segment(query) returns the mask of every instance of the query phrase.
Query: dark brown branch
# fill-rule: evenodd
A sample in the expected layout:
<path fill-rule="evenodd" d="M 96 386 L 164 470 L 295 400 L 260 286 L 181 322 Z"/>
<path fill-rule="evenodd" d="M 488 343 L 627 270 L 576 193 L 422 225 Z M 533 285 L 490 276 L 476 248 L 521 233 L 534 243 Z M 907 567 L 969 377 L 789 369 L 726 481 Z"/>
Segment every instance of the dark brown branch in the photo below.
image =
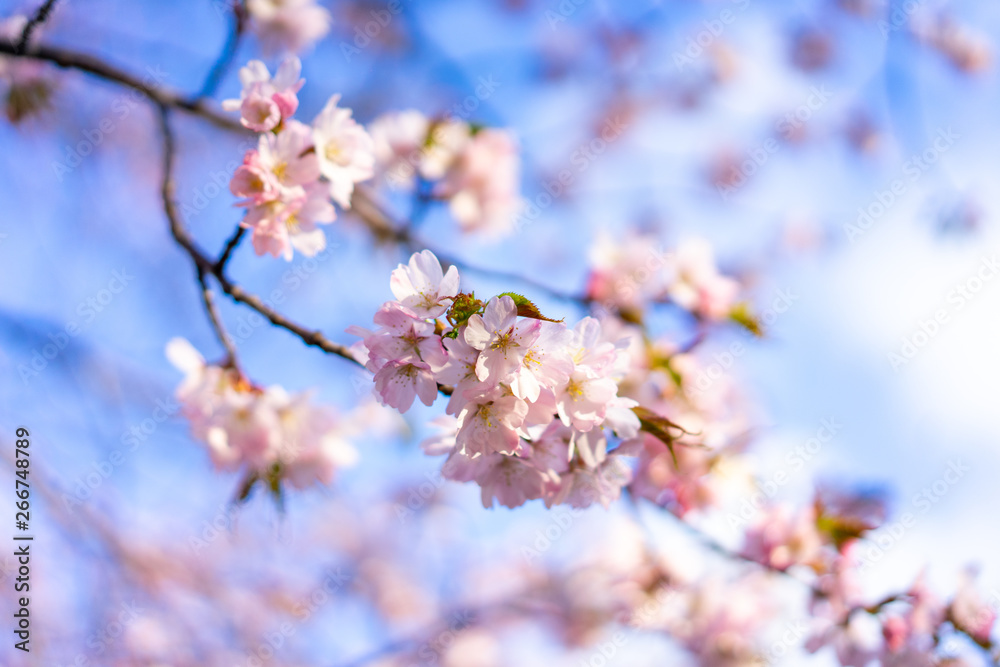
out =
<path fill-rule="evenodd" d="M 161 134 L 163 138 L 163 154 L 161 192 L 162 203 L 169 222 L 169 228 L 174 239 L 187 253 L 195 264 L 198 271 L 215 278 L 223 292 L 235 301 L 247 305 L 268 319 L 271 323 L 292 333 L 308 345 L 317 347 L 325 352 L 339 356 L 360 366 L 365 367 L 351 352 L 348 347 L 331 341 L 318 331 L 311 330 L 294 322 L 268 306 L 257 296 L 244 290 L 228 278 L 219 262 L 212 261 L 195 243 L 183 225 L 174 200 L 175 186 L 173 180 L 174 157 L 176 149 L 174 133 L 170 125 L 170 109 L 164 105 L 158 105 Z M 449 396 L 454 388 L 446 385 L 438 385 L 439 391 Z"/>
<path fill-rule="evenodd" d="M 231 66 L 237 52 L 246 25 L 247 15 L 242 1 L 233 2 L 232 13 L 232 27 L 228 35 L 223 49 L 209 73 L 198 95 L 198 99 L 207 98 L 213 96 L 221 81 Z"/>
<path fill-rule="evenodd" d="M 0 54 L 48 62 L 67 69 L 74 69 L 91 74 L 105 80 L 134 89 L 144 95 L 159 107 L 177 108 L 201 117 L 216 126 L 231 131 L 245 133 L 249 132 L 238 121 L 225 115 L 198 99 L 191 99 L 176 91 L 148 84 L 139 78 L 90 55 L 47 46 L 40 46 L 27 53 L 19 53 L 15 47 L 0 42 Z"/>
<path fill-rule="evenodd" d="M 218 260 L 215 265 L 215 273 L 222 274 L 233 252 L 240 243 L 247 229 L 242 226 L 237 226 L 236 230 L 228 240 Z"/>
<path fill-rule="evenodd" d="M 236 301 L 247 305 L 266 317 L 274 324 L 294 333 L 306 343 L 342 357 L 360 365 L 359 361 L 351 354 L 347 347 L 328 340 L 319 331 L 311 331 L 291 321 L 268 307 L 256 296 L 245 291 L 226 277 L 224 273 L 194 242 L 182 224 L 174 199 L 175 186 L 172 178 L 175 149 L 175 138 L 169 120 L 170 109 L 164 105 L 159 105 L 159 118 L 164 147 L 163 154 L 163 174 L 161 186 L 161 196 L 164 210 L 168 218 L 171 233 L 176 242 L 186 251 L 200 272 L 214 276 L 224 292 Z"/>
<path fill-rule="evenodd" d="M 214 301 L 214 296 L 208 284 L 206 272 L 198 265 L 196 269 L 197 277 L 201 290 L 203 304 L 213 329 L 227 353 L 227 365 L 239 368 L 236 350 L 225 328 Z"/>
<path fill-rule="evenodd" d="M 47 20 L 58 0 L 46 0 L 38 9 L 25 25 L 21 33 L 20 38 L 16 46 L 16 50 L 18 54 L 24 54 L 30 41 L 31 36 L 35 29 Z"/>

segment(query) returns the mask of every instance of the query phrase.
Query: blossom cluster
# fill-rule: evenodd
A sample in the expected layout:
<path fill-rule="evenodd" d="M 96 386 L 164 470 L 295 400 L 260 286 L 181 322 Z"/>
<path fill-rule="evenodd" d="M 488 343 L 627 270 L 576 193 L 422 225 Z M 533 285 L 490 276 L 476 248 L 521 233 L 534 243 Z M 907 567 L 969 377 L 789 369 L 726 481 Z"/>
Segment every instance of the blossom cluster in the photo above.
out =
<path fill-rule="evenodd" d="M 651 303 L 670 302 L 705 320 L 718 321 L 733 316 L 741 286 L 736 280 L 719 272 L 711 246 L 701 238 L 682 241 L 671 253 L 664 252 L 656 238 L 650 235 L 632 233 L 620 241 L 604 235 L 593 244 L 590 254 L 591 271 L 588 280 L 587 293 L 590 298 L 602 304 L 607 309 L 625 313 L 635 319 L 636 314 Z"/>
<path fill-rule="evenodd" d="M 451 214 L 464 231 L 483 231 L 498 235 L 511 231 L 521 204 L 520 189 L 520 164 L 517 141 L 509 130 L 482 128 L 454 118 L 435 120 L 414 109 L 383 114 L 371 124 L 370 129 L 374 142 L 377 169 L 384 181 L 393 188 L 409 190 L 419 185 L 428 188 L 430 198 L 448 202 Z"/>
<path fill-rule="evenodd" d="M 301 66 L 299 59 L 292 56 L 284 60 L 273 77 L 262 61 L 252 61 L 240 70 L 241 98 L 223 101 L 224 109 L 240 112 L 242 125 L 261 134 L 257 148 L 248 151 L 230 183 L 230 191 L 241 200 L 238 205 L 248 209 L 241 226 L 253 230 L 252 240 L 256 253 L 293 258 L 293 248 L 311 257 L 325 248 L 325 237 L 318 225 L 333 222 L 336 216 L 333 201 L 346 210 L 350 206 L 355 184 L 372 177 L 374 160 L 370 135 L 352 117 L 352 110 L 339 107 L 339 95 L 333 95 L 310 126 L 292 118 L 298 107 L 297 94 L 305 81 L 300 78 Z"/>
<path fill-rule="evenodd" d="M 242 470 L 250 481 L 261 479 L 274 484 L 284 480 L 299 490 L 316 483 L 329 484 L 338 468 L 353 464 L 357 458 L 355 450 L 345 437 L 350 430 L 349 424 L 339 422 L 330 409 L 312 404 L 309 392 L 291 395 L 279 386 L 255 387 L 232 365 L 209 365 L 187 340 L 177 338 L 168 343 L 167 354 L 171 362 L 186 375 L 176 392 L 183 414 L 190 422 L 192 435 L 205 444 L 215 467 L 221 470 Z"/>
<path fill-rule="evenodd" d="M 518 295 L 502 294 L 483 302 L 461 291 L 456 266 L 444 271 L 435 255 L 426 249 L 393 271 L 390 284 L 396 299 L 383 304 L 374 317 L 375 332 L 352 326 L 351 332 L 363 337 L 356 349 L 374 375 L 375 390 L 380 401 L 405 413 L 417 398 L 429 407 L 441 390 L 451 393 L 441 436 L 424 443 L 427 454 L 448 456 L 442 472 L 447 479 L 475 482 L 481 486 L 484 505 L 491 506 L 494 498 L 509 508 L 540 497 L 548 505 L 567 503 L 579 508 L 597 501 L 607 506 L 630 479 L 630 469 L 620 458 L 631 451 L 628 442 L 639 434 L 640 422 L 634 410 L 638 403 L 618 395 L 617 379 L 623 375 L 629 359 L 625 349 L 603 331 L 599 321 L 587 316 L 574 327 L 542 317 L 533 304 Z"/>
<path fill-rule="evenodd" d="M 872 603 L 864 598 L 859 580 L 865 564 L 857 555 L 868 534 L 884 521 L 884 507 L 878 499 L 862 496 L 832 495 L 828 491 L 819 493 L 814 505 L 797 511 L 782 503 L 767 507 L 746 533 L 743 556 L 775 571 L 800 570 L 813 576 L 812 600 L 809 607 L 812 623 L 805 647 L 813 653 L 829 645 L 843 667 L 863 667 L 875 661 L 884 666 L 930 666 L 944 664 L 959 666 L 968 664 L 950 655 L 946 638 L 958 631 L 980 646 L 989 646 L 1000 600 L 987 601 L 976 590 L 973 573 L 966 573 L 951 601 L 944 602 L 931 592 L 922 574 L 905 592 Z"/>

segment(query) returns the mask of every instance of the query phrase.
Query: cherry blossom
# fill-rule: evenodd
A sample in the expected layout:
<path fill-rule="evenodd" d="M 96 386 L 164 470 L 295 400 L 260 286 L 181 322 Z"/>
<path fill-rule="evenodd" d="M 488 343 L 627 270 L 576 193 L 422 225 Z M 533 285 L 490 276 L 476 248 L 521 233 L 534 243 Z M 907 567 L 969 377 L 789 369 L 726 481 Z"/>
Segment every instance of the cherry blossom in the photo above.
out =
<path fill-rule="evenodd" d="M 483 315 L 475 314 L 469 320 L 464 332 L 465 341 L 471 346 L 481 351 L 477 361 L 476 372 L 478 378 L 483 381 L 490 380 L 495 383 L 506 381 L 516 371 L 521 367 L 529 350 L 539 336 L 541 323 L 536 320 L 517 320 L 517 307 L 510 296 L 503 296 L 490 300 Z"/>
<path fill-rule="evenodd" d="M 816 526 L 816 513 L 809 508 L 796 514 L 788 505 L 778 505 L 764 512 L 755 526 L 747 532 L 744 554 L 748 557 L 775 569 L 785 570 L 794 565 L 811 565 L 819 562 L 821 548 L 823 543 Z"/>
<path fill-rule="evenodd" d="M 183 414 L 190 420 L 192 435 L 204 442 L 215 467 L 227 471 L 242 470 L 253 477 L 283 479 L 296 488 L 304 488 L 315 483 L 330 484 L 336 470 L 353 464 L 358 459 L 354 447 L 344 438 L 346 432 L 329 409 L 313 405 L 309 392 L 292 395 L 279 386 L 261 388 L 249 383 L 235 367 L 208 364 L 186 339 L 172 339 L 167 346 L 167 358 L 186 375 L 176 392 Z"/>
<path fill-rule="evenodd" d="M 298 106 L 297 94 L 305 81 L 300 78 L 301 64 L 296 56 L 288 56 L 281 64 L 272 78 L 265 64 L 258 60 L 252 60 L 244 67 L 240 69 L 239 76 L 242 87 L 240 99 L 223 100 L 222 106 L 226 111 L 241 111 L 241 123 L 246 127 L 257 132 L 268 132 L 274 130 L 281 123 L 292 117 Z"/>
<path fill-rule="evenodd" d="M 413 254 L 407 266 L 401 265 L 391 273 L 390 287 L 397 300 L 404 306 L 411 309 L 417 316 L 425 318 L 435 318 L 441 316 L 448 308 L 448 300 L 458 294 L 459 282 L 458 269 L 452 265 L 445 274 L 436 256 L 429 249 Z"/>
<path fill-rule="evenodd" d="M 338 106 L 340 95 L 333 95 L 313 123 L 313 133 L 320 172 L 329 180 L 331 197 L 344 208 L 350 208 L 350 200 L 356 183 L 372 178 L 374 162 L 373 143 L 367 131 L 352 118 L 352 111 Z"/>
<path fill-rule="evenodd" d="M 733 279 L 722 275 L 717 270 L 710 245 L 702 239 L 693 239 L 680 243 L 670 263 L 671 275 L 667 293 L 674 302 L 687 309 L 704 317 L 717 320 L 725 318 L 733 308 L 739 291 L 739 283 Z"/>
<path fill-rule="evenodd" d="M 293 247 L 307 256 L 314 256 L 326 247 L 325 235 L 315 225 L 333 222 L 336 212 L 327 197 L 325 188 L 320 183 L 312 183 L 291 198 L 272 201 L 250 208 L 241 225 L 253 229 L 252 242 L 257 255 L 269 254 L 291 260 Z"/>
<path fill-rule="evenodd" d="M 441 195 L 449 198 L 452 213 L 461 226 L 467 230 L 484 230 L 496 234 L 508 233 L 512 227 L 520 202 L 519 190 L 520 168 L 516 142 L 509 132 L 492 129 L 483 129 L 476 133 L 466 145 L 442 182 L 438 190 Z"/>
<path fill-rule="evenodd" d="M 473 457 L 482 454 L 496 453 L 511 454 L 519 448 L 520 440 L 518 430 L 527 415 L 528 407 L 524 401 L 508 393 L 500 386 L 476 395 L 466 397 L 470 399 L 458 416 L 460 426 L 457 436 L 457 445 L 463 453 Z"/>
<path fill-rule="evenodd" d="M 379 400 L 384 404 L 406 413 L 412 405 L 415 397 L 419 397 L 424 404 L 430 406 L 436 398 L 438 387 L 428 364 L 415 359 L 407 362 L 393 359 L 386 362 L 375 374 L 375 386 Z"/>
<path fill-rule="evenodd" d="M 373 151 L 378 172 L 383 175 L 392 187 L 412 187 L 430 129 L 430 120 L 420 111 L 411 109 L 403 111 L 386 113 L 380 116 L 368 126 L 373 142 Z"/>
<path fill-rule="evenodd" d="M 513 394 L 531 402 L 537 401 L 543 387 L 556 387 L 567 383 L 573 368 L 573 363 L 569 353 L 568 345 L 573 335 L 561 323 L 540 322 L 538 326 L 539 334 L 525 352 L 519 366 L 513 370 L 510 380 L 510 384 Z"/>
<path fill-rule="evenodd" d="M 329 12 L 312 0 L 247 0 L 246 7 L 251 19 L 251 26 L 258 35 L 266 50 L 270 52 L 283 51 L 300 52 L 327 34 L 331 21 Z"/>

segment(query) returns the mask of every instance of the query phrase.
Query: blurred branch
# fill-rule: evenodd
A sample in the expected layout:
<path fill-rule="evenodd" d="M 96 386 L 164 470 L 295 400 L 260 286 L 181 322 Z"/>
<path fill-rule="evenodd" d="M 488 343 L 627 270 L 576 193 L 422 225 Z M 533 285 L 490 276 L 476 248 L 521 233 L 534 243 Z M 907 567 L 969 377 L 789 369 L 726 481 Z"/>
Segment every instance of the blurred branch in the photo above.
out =
<path fill-rule="evenodd" d="M 242 239 L 247 229 L 242 226 L 237 226 L 236 230 L 227 242 L 224 249 L 215 265 L 215 272 L 222 273 L 232 254 Z"/>
<path fill-rule="evenodd" d="M 247 16 L 244 2 L 242 0 L 232 3 L 232 17 L 233 23 L 222 51 L 209 73 L 196 99 L 212 97 L 232 63 L 237 51 L 246 26 Z"/>
<path fill-rule="evenodd" d="M 0 42 L 0 54 L 52 63 L 60 67 L 82 71 L 111 82 L 131 88 L 143 94 L 158 106 L 183 110 L 203 118 L 214 125 L 226 130 L 244 133 L 249 132 L 238 121 L 225 115 L 206 104 L 202 100 L 189 98 L 176 91 L 150 85 L 133 75 L 90 55 L 47 46 L 40 46 L 27 53 L 19 53 L 16 47 Z"/>
<path fill-rule="evenodd" d="M 28 20 L 21 33 L 20 38 L 16 46 L 16 50 L 18 54 L 24 54 L 30 41 L 31 36 L 35 29 L 47 20 L 58 0 L 46 0 L 38 9 L 32 17 Z"/>
<path fill-rule="evenodd" d="M 227 332 L 216 307 L 213 294 L 208 285 L 206 273 L 201 266 L 197 264 L 196 269 L 198 281 L 201 287 L 202 298 L 205 309 L 214 330 L 217 336 L 228 355 L 227 364 L 238 368 L 237 352 Z"/>
<path fill-rule="evenodd" d="M 194 242 L 182 224 L 174 199 L 175 186 L 172 175 L 176 148 L 174 134 L 170 125 L 169 108 L 165 105 L 159 105 L 159 118 L 163 142 L 163 171 L 161 193 L 164 210 L 168 218 L 172 236 L 191 258 L 200 273 L 209 274 L 215 277 L 223 291 L 236 301 L 246 304 L 266 317 L 275 325 L 286 329 L 299 337 L 308 345 L 315 346 L 325 351 L 342 357 L 357 364 L 362 365 L 351 353 L 347 347 L 330 341 L 317 331 L 311 331 L 291 321 L 265 305 L 257 296 L 245 291 L 226 277 L 221 266 L 211 260 Z"/>

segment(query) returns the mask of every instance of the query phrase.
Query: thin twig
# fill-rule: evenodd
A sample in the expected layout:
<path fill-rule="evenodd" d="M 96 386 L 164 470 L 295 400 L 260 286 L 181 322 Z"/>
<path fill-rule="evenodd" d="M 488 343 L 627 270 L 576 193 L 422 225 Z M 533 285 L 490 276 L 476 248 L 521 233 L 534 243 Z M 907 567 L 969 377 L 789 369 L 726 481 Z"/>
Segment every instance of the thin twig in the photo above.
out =
<path fill-rule="evenodd" d="M 363 367 L 363 363 L 354 356 L 348 347 L 331 341 L 321 333 L 298 324 L 268 306 L 257 296 L 244 290 L 226 276 L 224 269 L 206 255 L 195 243 L 181 222 L 174 198 L 175 185 L 172 178 L 176 147 L 174 134 L 170 124 L 170 107 L 158 104 L 160 126 L 163 142 L 163 154 L 161 192 L 162 203 L 173 238 L 189 255 L 199 271 L 213 276 L 225 294 L 234 300 L 250 307 L 268 319 L 271 323 L 292 333 L 308 345 L 341 357 Z M 442 394 L 449 395 L 453 392 L 453 387 L 438 384 L 438 389 Z"/>
<path fill-rule="evenodd" d="M 31 36 L 35 29 L 47 20 L 55 5 L 58 0 L 46 0 L 38 9 L 25 25 L 22 31 L 18 42 L 16 48 L 18 54 L 24 54 L 30 41 Z"/>
<path fill-rule="evenodd" d="M 201 288 L 203 304 L 213 329 L 227 353 L 227 365 L 238 367 L 237 353 L 232 341 L 225 328 L 214 301 L 214 296 L 207 282 L 207 276 L 204 270 L 200 265 L 196 265 L 197 278 Z"/>
<path fill-rule="evenodd" d="M 246 12 L 242 1 L 233 2 L 232 19 L 233 23 L 222 51 L 206 78 L 196 99 L 207 98 L 213 96 L 221 81 L 232 64 L 238 49 L 240 41 L 245 29 L 246 21 Z"/>
<path fill-rule="evenodd" d="M 222 273 L 224 270 L 233 252 L 242 239 L 246 231 L 246 228 L 238 225 L 233 234 L 228 240 L 214 268 L 214 273 Z"/>
<path fill-rule="evenodd" d="M 319 331 L 311 331 L 291 321 L 265 305 L 257 296 L 247 292 L 228 279 L 221 270 L 217 270 L 216 265 L 195 243 L 181 223 L 179 214 L 174 199 L 173 165 L 175 152 L 175 138 L 169 120 L 169 108 L 163 104 L 158 106 L 161 132 L 163 139 L 163 173 L 161 187 L 161 196 L 164 210 L 168 218 L 171 233 L 176 242 L 185 250 L 200 271 L 214 276 L 224 292 L 236 301 L 246 304 L 266 317 L 274 324 L 286 329 L 295 334 L 307 344 L 347 359 L 357 364 L 362 365 L 350 352 L 347 347 L 328 340 Z"/>

